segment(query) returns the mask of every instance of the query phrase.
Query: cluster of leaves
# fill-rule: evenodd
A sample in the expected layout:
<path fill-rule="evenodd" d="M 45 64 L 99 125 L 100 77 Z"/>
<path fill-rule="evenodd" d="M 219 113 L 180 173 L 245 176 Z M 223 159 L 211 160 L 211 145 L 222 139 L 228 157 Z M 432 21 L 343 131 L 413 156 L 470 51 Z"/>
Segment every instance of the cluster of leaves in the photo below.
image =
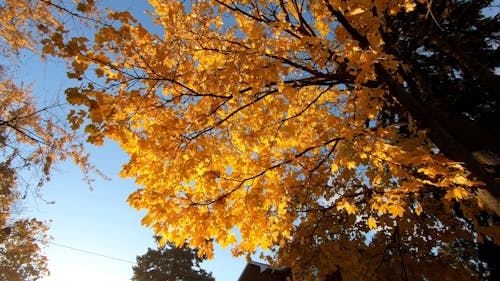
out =
<path fill-rule="evenodd" d="M 51 53 L 71 60 L 69 77 L 79 79 L 91 77 L 86 84 L 66 90 L 68 102 L 85 110 L 73 110 L 68 117 L 76 130 L 84 123 L 89 142 L 100 145 L 105 137 L 114 140 L 130 155 L 130 161 L 123 167 L 122 176 L 135 178 L 141 188 L 129 196 L 129 202 L 135 208 L 148 210 L 142 224 L 151 227 L 167 241 L 200 249 L 200 254 L 212 258 L 214 241 L 224 246 L 231 245 L 234 255 L 252 254 L 260 248 L 279 265 L 291 266 L 295 277 L 301 280 L 316 280 L 340 269 L 347 279 L 389 279 L 397 273 L 401 278 L 434 279 L 435 274 L 452 278 L 487 278 L 489 265 L 481 260 L 479 248 L 483 240 L 498 242 L 498 228 L 480 233 L 480 211 L 483 206 L 493 214 L 488 224 L 495 224 L 500 213 L 496 176 L 498 164 L 481 160 L 484 151 L 497 158 L 499 138 L 493 123 L 498 113 L 496 60 L 489 60 L 497 51 L 498 20 L 485 19 L 480 12 L 491 1 L 429 1 L 423 0 L 331 1 L 152 1 L 154 23 L 164 29 L 162 34 L 150 31 L 127 12 L 108 11 L 106 20 L 99 20 L 92 38 L 68 36 L 59 32 L 47 39 Z M 474 61 L 474 52 L 448 48 L 467 38 L 469 46 L 485 56 L 486 64 Z M 476 132 L 481 140 L 470 146 L 469 132 Z"/>
<path fill-rule="evenodd" d="M 185 245 L 181 247 L 177 247 L 171 243 L 167 243 L 156 249 L 150 249 L 149 247 L 146 254 L 137 257 L 137 265 L 133 267 L 134 275 L 131 281 L 154 281 L 158 280 L 173 281 L 191 280 L 196 281 L 215 281 L 211 274 L 200 267 L 200 263 L 206 259 L 204 257 L 200 258 L 196 250 L 189 248 Z M 156 236 L 156 241 L 159 242 L 160 238 Z"/>
<path fill-rule="evenodd" d="M 0 163 L 0 279 L 16 281 L 33 280 L 39 279 L 48 273 L 47 264 L 47 259 L 42 255 L 41 246 L 47 238 L 45 234 L 47 227 L 41 222 L 35 219 L 16 219 L 12 218 L 12 210 L 14 202 L 19 199 L 20 195 L 16 189 L 16 171 L 10 167 L 10 163 Z"/>

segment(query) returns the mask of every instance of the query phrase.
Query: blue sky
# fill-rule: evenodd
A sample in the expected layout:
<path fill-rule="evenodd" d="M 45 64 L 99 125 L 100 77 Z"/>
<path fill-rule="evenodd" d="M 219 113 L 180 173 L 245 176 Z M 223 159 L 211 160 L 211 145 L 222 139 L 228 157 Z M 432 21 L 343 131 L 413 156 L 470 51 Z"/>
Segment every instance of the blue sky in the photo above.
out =
<path fill-rule="evenodd" d="M 49 233 L 53 238 L 45 249 L 51 274 L 42 281 L 61 281 L 98 280 L 114 281 L 129 280 L 132 276 L 132 266 L 137 255 L 145 254 L 148 247 L 155 247 L 152 231 L 141 226 L 140 222 L 144 214 L 129 207 L 126 201 L 127 195 L 138 188 L 131 179 L 125 180 L 117 177 L 122 164 L 126 163 L 127 157 L 115 143 L 108 142 L 102 147 L 89 147 L 92 162 L 112 180 L 108 181 L 98 179 L 93 185 L 92 192 L 82 180 L 83 174 L 70 163 L 60 163 L 56 166 L 51 180 L 41 191 L 42 200 L 55 201 L 55 204 L 47 204 L 39 198 L 30 196 L 23 202 L 29 216 L 34 216 L 45 221 L 49 221 L 50 229 Z M 41 62 L 34 54 L 25 56 L 23 65 L 18 74 L 18 80 L 33 84 L 32 88 L 42 104 L 50 104 L 58 100 L 64 101 L 64 89 L 71 86 L 72 82 L 66 78 L 64 63 L 52 60 Z M 217 281 L 229 281 L 236 280 L 246 264 L 245 258 L 232 258 L 228 249 L 224 250 L 217 248 L 215 254 L 215 260 L 204 263 L 204 268 L 212 272 Z M 104 2 L 107 4 L 116 5 L 137 15 L 141 15 L 147 1 L 117 0 Z M 141 16 L 142 20 L 148 16 Z"/>

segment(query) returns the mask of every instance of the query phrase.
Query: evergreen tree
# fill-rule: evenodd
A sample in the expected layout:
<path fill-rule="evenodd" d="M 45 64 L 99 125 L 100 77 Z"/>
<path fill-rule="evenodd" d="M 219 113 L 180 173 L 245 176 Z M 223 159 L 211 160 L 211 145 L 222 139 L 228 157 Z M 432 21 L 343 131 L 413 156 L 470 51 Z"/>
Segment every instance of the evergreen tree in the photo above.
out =
<path fill-rule="evenodd" d="M 206 259 L 198 257 L 197 251 L 184 246 L 179 248 L 168 241 L 166 244 L 156 249 L 149 248 L 146 254 L 137 257 L 137 265 L 133 267 L 134 275 L 131 280 L 134 281 L 179 281 L 183 280 L 196 281 L 215 281 L 211 274 L 200 267 L 200 263 Z M 157 242 L 160 240 L 156 237 Z"/>

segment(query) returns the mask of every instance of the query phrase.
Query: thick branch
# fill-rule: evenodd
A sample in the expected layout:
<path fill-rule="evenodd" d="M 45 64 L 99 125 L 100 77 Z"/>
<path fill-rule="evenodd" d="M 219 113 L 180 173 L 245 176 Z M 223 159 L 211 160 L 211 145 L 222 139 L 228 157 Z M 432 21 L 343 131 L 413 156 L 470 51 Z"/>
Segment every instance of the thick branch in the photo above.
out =
<path fill-rule="evenodd" d="M 403 107 L 404 109 L 409 111 L 410 115 L 417 120 L 420 129 L 429 129 L 428 136 L 439 148 L 447 157 L 465 163 L 468 168 L 475 177 L 487 184 L 479 190 L 478 195 L 483 201 L 488 209 L 500 217 L 500 190 L 499 185 L 492 176 L 487 173 L 480 163 L 473 157 L 472 152 L 467 150 L 463 143 L 463 139 L 457 138 L 444 123 L 451 116 L 445 116 L 442 111 L 428 104 L 424 104 L 416 97 L 407 93 L 391 74 L 384 68 L 382 64 L 378 63 L 375 66 L 375 71 L 378 77 L 388 85 L 389 89 L 389 95 L 393 96 Z M 324 2 L 331 14 L 337 18 L 354 40 L 358 41 L 360 47 L 366 51 L 371 47 L 366 37 L 360 34 L 347 20 L 342 13 L 336 10 L 326 1 Z M 461 130 L 467 130 L 467 128 L 461 128 Z"/>

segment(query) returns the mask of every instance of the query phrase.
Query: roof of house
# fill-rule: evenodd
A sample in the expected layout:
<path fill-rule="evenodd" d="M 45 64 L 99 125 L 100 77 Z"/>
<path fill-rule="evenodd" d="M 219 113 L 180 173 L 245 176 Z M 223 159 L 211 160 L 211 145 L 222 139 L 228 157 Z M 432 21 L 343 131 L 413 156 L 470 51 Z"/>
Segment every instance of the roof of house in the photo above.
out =
<path fill-rule="evenodd" d="M 251 261 L 245 267 L 243 271 L 237 281 L 284 281 L 291 280 L 292 276 L 291 269 L 286 267 L 277 268 L 267 264 Z M 324 281 L 342 281 L 342 275 L 340 269 L 330 274 L 325 277 Z"/>
<path fill-rule="evenodd" d="M 286 281 L 287 277 L 291 277 L 291 273 L 290 269 L 286 268 L 276 268 L 269 265 L 257 262 L 251 261 L 245 267 L 243 271 L 237 281 Z"/>

